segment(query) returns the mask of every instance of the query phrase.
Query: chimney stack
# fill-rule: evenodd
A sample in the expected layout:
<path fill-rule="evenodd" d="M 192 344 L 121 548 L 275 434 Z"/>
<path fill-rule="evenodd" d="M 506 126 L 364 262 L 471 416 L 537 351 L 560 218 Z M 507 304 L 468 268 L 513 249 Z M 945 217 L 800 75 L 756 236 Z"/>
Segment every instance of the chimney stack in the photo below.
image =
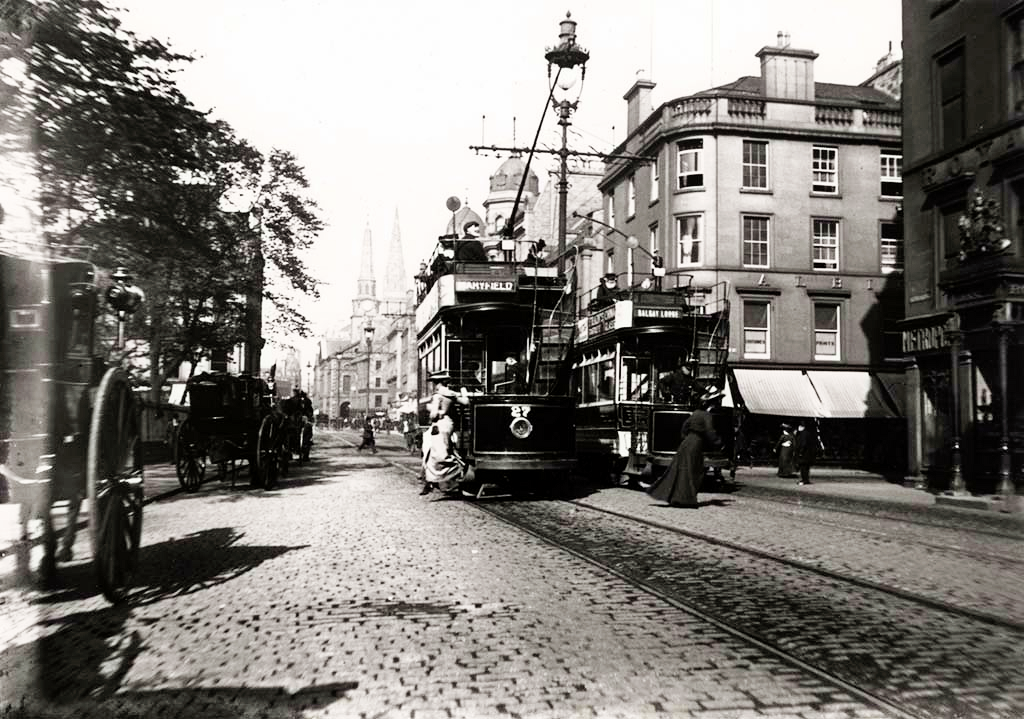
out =
<path fill-rule="evenodd" d="M 761 61 L 762 93 L 769 98 L 805 100 L 813 101 L 815 96 L 813 64 L 818 54 L 809 50 L 801 50 L 790 47 L 790 35 L 780 30 L 777 34 L 777 46 L 764 46 L 756 55 Z"/>
<path fill-rule="evenodd" d="M 637 73 L 638 78 L 632 87 L 623 97 L 627 102 L 627 137 L 645 120 L 652 114 L 653 110 L 651 91 L 656 85 L 653 81 L 643 78 L 644 70 L 640 69 Z"/>

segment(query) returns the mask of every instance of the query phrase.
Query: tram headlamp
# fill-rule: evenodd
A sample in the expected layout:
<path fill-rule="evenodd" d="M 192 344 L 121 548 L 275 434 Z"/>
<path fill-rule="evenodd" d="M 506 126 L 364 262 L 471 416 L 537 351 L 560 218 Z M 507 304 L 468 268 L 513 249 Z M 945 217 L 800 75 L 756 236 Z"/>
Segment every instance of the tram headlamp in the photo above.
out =
<path fill-rule="evenodd" d="M 517 417 L 512 420 L 509 426 L 511 432 L 517 439 L 525 439 L 531 435 L 533 428 L 532 424 L 526 417 Z"/>
<path fill-rule="evenodd" d="M 73 312 L 80 313 L 94 308 L 96 299 L 96 287 L 90 283 L 71 283 L 69 293 L 71 305 Z"/>

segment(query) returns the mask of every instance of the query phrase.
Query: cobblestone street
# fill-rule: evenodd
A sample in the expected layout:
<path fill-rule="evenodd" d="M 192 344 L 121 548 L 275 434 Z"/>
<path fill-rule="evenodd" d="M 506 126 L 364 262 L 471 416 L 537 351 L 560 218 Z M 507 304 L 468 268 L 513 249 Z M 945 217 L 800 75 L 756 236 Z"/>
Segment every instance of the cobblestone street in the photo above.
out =
<path fill-rule="evenodd" d="M 458 501 L 417 496 L 413 473 L 395 466 L 416 461 L 385 440 L 378 456 L 358 454 L 346 435 L 321 434 L 309 465 L 295 468 L 273 493 L 210 480 L 196 494 L 174 493 L 165 468 L 156 468 L 149 490 L 164 497 L 146 505 L 140 578 L 128 604 L 113 608 L 96 592 L 82 532 L 79 560 L 63 570 L 59 589 L 44 593 L 8 587 L 2 596 L 16 621 L 2 632 L 0 695 L 11 717 L 478 717 L 888 717 L 867 701 L 579 558 Z M 698 512 L 665 512 L 639 492 L 615 489 L 591 493 L 583 501 L 617 511 L 651 515 L 786 555 L 803 545 L 799 558 L 939 595 L 952 601 L 1019 620 L 1012 598 L 1020 595 L 1021 542 L 1010 538 L 978 542 L 950 528 L 928 538 L 936 545 L 898 561 L 901 525 L 890 519 L 836 519 L 823 509 L 800 516 L 745 496 Z M 978 707 L 980 716 L 1004 716 L 999 707 Z M 828 601 L 808 590 L 810 604 Z"/>

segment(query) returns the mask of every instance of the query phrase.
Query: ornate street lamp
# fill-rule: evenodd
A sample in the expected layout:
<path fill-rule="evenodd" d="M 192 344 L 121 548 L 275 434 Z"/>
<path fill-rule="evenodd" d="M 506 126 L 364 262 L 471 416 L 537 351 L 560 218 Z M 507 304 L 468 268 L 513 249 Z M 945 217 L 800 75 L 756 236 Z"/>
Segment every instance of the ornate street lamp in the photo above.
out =
<path fill-rule="evenodd" d="M 369 422 L 371 405 L 370 397 L 371 391 L 371 360 L 372 344 L 375 328 L 372 324 L 372 320 L 368 318 L 367 323 L 364 328 L 364 332 L 367 350 L 367 407 L 366 411 L 365 422 Z"/>
<path fill-rule="evenodd" d="M 566 18 L 560 23 L 559 44 L 546 50 L 545 57 L 548 63 L 548 76 L 552 107 L 558 112 L 561 129 L 560 166 L 558 189 L 559 193 L 558 258 L 558 272 L 563 274 L 565 263 L 567 220 L 568 162 L 567 130 L 571 114 L 577 107 L 582 88 L 589 52 L 576 43 L 576 22 L 571 19 L 571 13 L 567 12 Z M 557 66 L 558 70 L 552 79 L 552 66 Z"/>
<path fill-rule="evenodd" d="M 125 343 L 124 334 L 124 325 L 128 316 L 134 313 L 144 298 L 144 293 L 139 287 L 132 284 L 133 277 L 125 267 L 118 266 L 110 278 L 115 282 L 108 289 L 106 295 L 108 303 L 116 313 L 118 326 L 116 349 L 122 349 Z"/>

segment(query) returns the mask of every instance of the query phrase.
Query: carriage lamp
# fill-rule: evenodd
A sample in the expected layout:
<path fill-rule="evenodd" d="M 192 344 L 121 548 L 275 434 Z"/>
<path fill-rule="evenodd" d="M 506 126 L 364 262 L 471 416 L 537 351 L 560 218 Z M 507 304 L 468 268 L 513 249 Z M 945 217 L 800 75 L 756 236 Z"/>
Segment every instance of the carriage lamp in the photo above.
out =
<path fill-rule="evenodd" d="M 121 349 L 124 345 L 124 325 L 127 317 L 135 312 L 144 298 L 144 292 L 138 286 L 131 284 L 133 277 L 126 268 L 118 266 L 110 278 L 115 282 L 108 289 L 106 295 L 108 303 L 117 315 L 118 325 L 117 348 Z"/>

